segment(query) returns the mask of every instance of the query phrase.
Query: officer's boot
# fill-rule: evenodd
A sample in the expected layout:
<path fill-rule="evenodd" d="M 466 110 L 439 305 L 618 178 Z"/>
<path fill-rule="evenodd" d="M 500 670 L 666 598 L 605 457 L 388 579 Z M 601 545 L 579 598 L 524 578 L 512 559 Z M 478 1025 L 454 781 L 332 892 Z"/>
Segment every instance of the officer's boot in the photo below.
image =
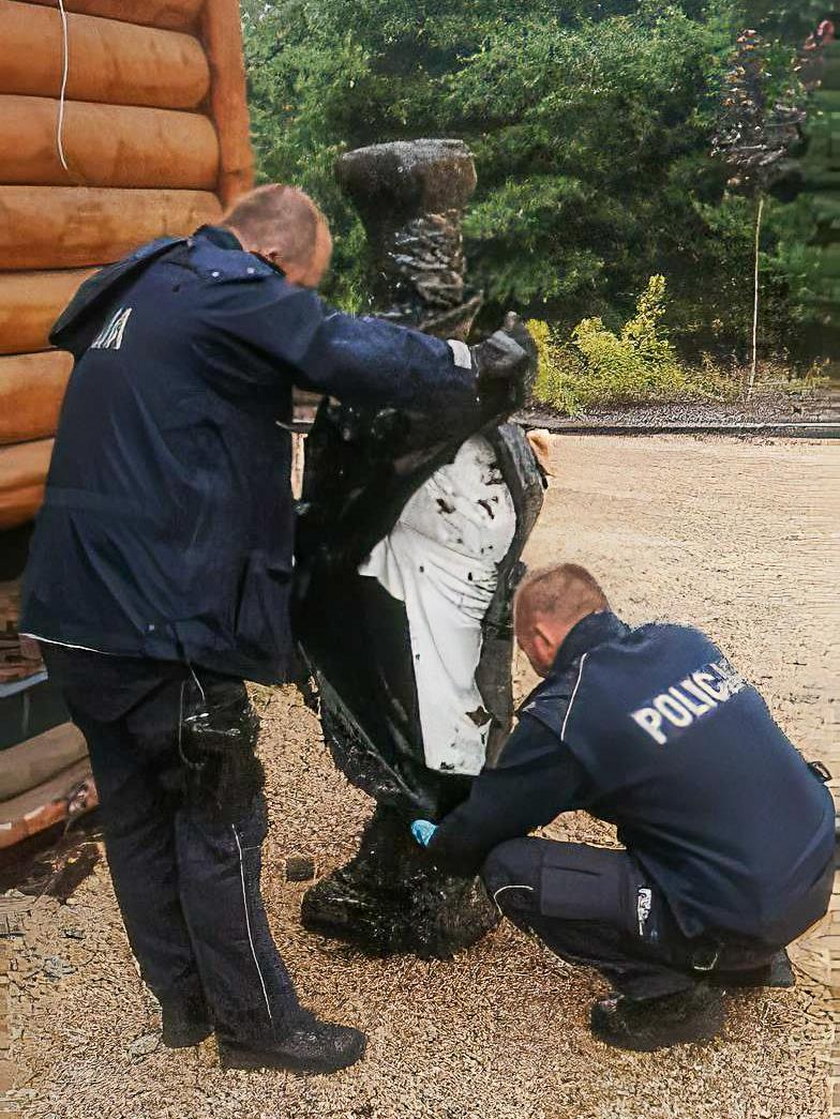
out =
<path fill-rule="evenodd" d="M 357 1029 L 322 1021 L 309 1011 L 301 1010 L 291 1028 L 280 1038 L 268 1040 L 243 1040 L 227 1035 L 222 1029 L 218 1029 L 218 1048 L 221 1067 L 227 1069 L 241 1069 L 252 1070 L 268 1068 L 281 1069 L 302 1075 L 331 1073 L 350 1066 L 360 1059 L 366 1047 L 366 1036 Z"/>
<path fill-rule="evenodd" d="M 477 878 L 465 879 L 447 875 L 436 869 L 411 837 L 406 821 L 394 810 L 378 805 L 363 835 L 359 851 L 350 862 L 311 888 L 304 897 L 301 914 L 302 924 L 310 931 L 345 941 L 367 953 L 378 956 L 412 953 L 424 958 L 451 958 L 457 951 L 470 946 L 498 924 L 500 917 Z"/>
<path fill-rule="evenodd" d="M 699 984 L 685 991 L 649 999 L 633 999 L 623 995 L 614 994 L 594 1004 L 591 1013 L 591 1028 L 594 1035 L 606 1043 L 619 1048 L 646 1052 L 681 1043 L 707 1041 L 717 1036 L 724 1024 L 725 1014 L 721 992 Z"/>
<path fill-rule="evenodd" d="M 712 985 L 731 989 L 754 988 L 791 988 L 795 986 L 796 980 L 787 952 L 783 949 L 776 953 L 767 964 L 750 970 L 732 971 L 715 971 L 709 974 L 709 980 Z"/>
<path fill-rule="evenodd" d="M 162 1027 L 161 1038 L 162 1044 L 170 1048 L 184 1048 L 197 1045 L 213 1032 L 212 1018 L 197 976 L 192 975 L 178 984 L 177 988 L 158 993 L 161 1007 Z"/>

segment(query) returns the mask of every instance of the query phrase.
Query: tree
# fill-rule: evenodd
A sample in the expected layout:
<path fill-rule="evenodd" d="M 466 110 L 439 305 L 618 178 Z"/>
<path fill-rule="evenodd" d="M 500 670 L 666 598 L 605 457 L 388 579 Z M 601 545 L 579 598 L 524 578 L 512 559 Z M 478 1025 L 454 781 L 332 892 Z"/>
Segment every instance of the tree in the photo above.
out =
<path fill-rule="evenodd" d="M 672 333 L 683 346 L 727 349 L 748 337 L 751 299 L 742 282 L 752 254 L 752 223 L 741 199 L 726 195 L 727 170 L 708 156 L 715 108 L 740 14 L 731 0 L 687 0 L 664 7 L 650 0 L 559 0 L 244 0 L 244 18 L 254 132 L 263 177 L 295 181 L 316 196 L 337 231 L 336 265 L 331 296 L 351 306 L 364 306 L 360 225 L 336 186 L 332 167 L 339 151 L 366 143 L 431 135 L 463 137 L 475 152 L 480 185 L 464 227 L 472 277 L 488 293 L 487 322 L 507 306 L 567 326 L 594 314 L 615 327 L 632 314 L 636 294 L 654 273 L 668 276 Z M 780 336 L 787 332 L 783 274 L 774 267 L 775 234 L 768 233 L 766 292 Z"/>

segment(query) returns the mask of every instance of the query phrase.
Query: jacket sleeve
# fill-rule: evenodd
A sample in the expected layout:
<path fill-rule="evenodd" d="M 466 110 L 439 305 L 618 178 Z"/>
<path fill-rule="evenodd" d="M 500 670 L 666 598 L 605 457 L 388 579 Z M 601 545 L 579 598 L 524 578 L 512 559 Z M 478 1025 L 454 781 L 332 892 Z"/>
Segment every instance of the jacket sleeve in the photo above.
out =
<path fill-rule="evenodd" d="M 537 719 L 524 714 L 506 744 L 495 768 L 485 768 L 473 784 L 469 798 L 444 819 L 426 850 L 437 865 L 453 873 L 467 876 L 477 873 L 492 849 L 506 840 L 526 835 L 536 828 L 547 824 L 562 812 L 582 807 L 587 798 L 588 779 L 584 769 L 558 737 Z"/>
<path fill-rule="evenodd" d="M 202 306 L 204 358 L 223 374 L 269 387 L 280 377 L 290 378 L 297 387 L 332 396 L 343 402 L 362 406 L 412 408 L 477 408 L 476 380 L 473 371 L 456 364 L 451 346 L 441 339 L 372 318 L 360 318 L 328 308 L 313 291 L 291 285 L 277 277 L 249 283 L 220 283 L 206 288 Z"/>

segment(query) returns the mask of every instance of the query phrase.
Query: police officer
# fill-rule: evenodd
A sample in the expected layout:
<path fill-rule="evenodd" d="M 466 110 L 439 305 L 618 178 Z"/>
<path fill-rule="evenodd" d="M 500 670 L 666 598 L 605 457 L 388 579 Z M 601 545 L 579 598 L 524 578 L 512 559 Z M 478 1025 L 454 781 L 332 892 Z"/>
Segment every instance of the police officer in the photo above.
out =
<path fill-rule="evenodd" d="M 293 562 L 290 435 L 278 422 L 291 420 L 293 385 L 361 404 L 431 410 L 441 421 L 476 407 L 485 379 L 517 376 L 528 358 L 509 336 L 472 350 L 389 324 L 335 313 L 313 293 L 329 262 L 332 241 L 325 220 L 306 194 L 273 184 L 244 196 L 217 227 L 204 227 L 190 238 L 162 238 L 101 272 L 83 287 L 55 326 L 51 340 L 75 356 L 25 580 L 22 630 L 40 639 L 51 677 L 59 682 L 74 720 L 87 738 L 101 803 L 110 869 L 128 935 L 144 979 L 161 1003 L 165 1045 L 195 1045 L 215 1029 L 223 1065 L 331 1072 L 360 1058 L 366 1039 L 354 1029 L 320 1021 L 302 1008 L 270 934 L 260 894 L 260 848 L 266 830 L 261 768 L 254 753 L 258 724 L 242 681 L 278 682 L 286 676 L 292 646 L 287 613 Z"/>
<path fill-rule="evenodd" d="M 599 968 L 615 992 L 593 1006 L 592 1032 L 612 1045 L 641 1051 L 714 1036 L 724 1021 L 720 986 L 787 985 L 793 982 L 783 947 L 825 914 L 830 896 L 833 870 L 833 806 L 822 776 L 809 767 L 776 725 L 759 693 L 740 677 L 709 638 L 693 628 L 651 623 L 632 630 L 611 612 L 598 582 L 583 568 L 568 563 L 532 574 L 517 594 L 515 623 L 518 641 L 543 681 L 521 706 L 519 723 L 494 768 L 483 770 L 466 801 L 436 826 L 417 820 L 411 829 L 436 862 L 460 874 L 481 870 L 488 891 L 511 921 L 532 931 L 563 959 Z M 524 837 L 560 814 L 579 808 L 616 825 L 624 851 Z"/>

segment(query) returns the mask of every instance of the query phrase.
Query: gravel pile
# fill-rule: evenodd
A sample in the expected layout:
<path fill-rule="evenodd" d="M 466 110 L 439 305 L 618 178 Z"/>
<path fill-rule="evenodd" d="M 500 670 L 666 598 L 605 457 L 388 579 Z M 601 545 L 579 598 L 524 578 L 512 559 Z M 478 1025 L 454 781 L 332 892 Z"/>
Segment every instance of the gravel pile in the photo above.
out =
<path fill-rule="evenodd" d="M 65 906 L 45 897 L 19 919 L 22 934 L 4 942 L 10 946 L 11 1057 L 19 1070 L 8 1107 L 26 1119 L 694 1119 L 827 1119 L 829 1008 L 822 989 L 801 971 L 794 991 L 744 993 L 731 999 L 725 1035 L 714 1043 L 643 1056 L 611 1050 L 593 1039 L 587 1029 L 588 1005 L 606 989 L 596 973 L 568 967 L 507 923 L 453 963 L 366 959 L 341 946 L 304 933 L 297 920 L 306 881 L 287 881 L 286 859 L 313 859 L 319 876 L 349 857 L 371 805 L 332 768 L 314 717 L 293 689 L 253 690 L 263 721 L 262 748 L 272 826 L 266 850 L 264 882 L 270 921 L 304 999 L 320 1014 L 360 1026 L 370 1034 L 368 1055 L 359 1066 L 331 1078 L 298 1079 L 281 1073 L 221 1073 L 212 1042 L 180 1053 L 159 1047 L 156 1005 L 139 980 L 123 934 L 104 859 Z M 537 563 L 562 554 L 592 563 L 615 590 L 617 603 L 633 622 L 654 614 L 690 614 L 734 647 L 737 662 L 762 680 L 772 706 L 781 706 L 788 729 L 803 733 L 817 726 L 819 705 L 795 694 L 823 662 L 809 621 L 788 656 L 805 669 L 767 660 L 766 648 L 779 649 L 797 611 L 756 586 L 761 555 L 768 562 L 759 478 L 798 479 L 809 456 L 781 448 L 738 449 L 737 459 L 718 458 L 717 444 L 664 440 L 649 448 L 622 440 L 562 439 L 557 480 L 531 553 Z M 685 522 L 676 515 L 684 506 L 669 488 L 685 452 L 693 456 L 692 476 L 714 478 L 723 491 Z M 728 567 L 735 543 L 725 511 L 743 487 L 751 518 L 738 517 L 745 544 L 743 566 Z M 609 831 L 582 816 L 562 819 L 551 832 L 611 843 Z M 697 544 L 685 580 L 682 574 L 675 524 Z M 803 541 L 790 540 L 793 573 L 801 572 Z M 630 494 L 622 508 L 614 501 L 623 484 Z M 529 683 L 520 665 L 519 688 Z"/>

